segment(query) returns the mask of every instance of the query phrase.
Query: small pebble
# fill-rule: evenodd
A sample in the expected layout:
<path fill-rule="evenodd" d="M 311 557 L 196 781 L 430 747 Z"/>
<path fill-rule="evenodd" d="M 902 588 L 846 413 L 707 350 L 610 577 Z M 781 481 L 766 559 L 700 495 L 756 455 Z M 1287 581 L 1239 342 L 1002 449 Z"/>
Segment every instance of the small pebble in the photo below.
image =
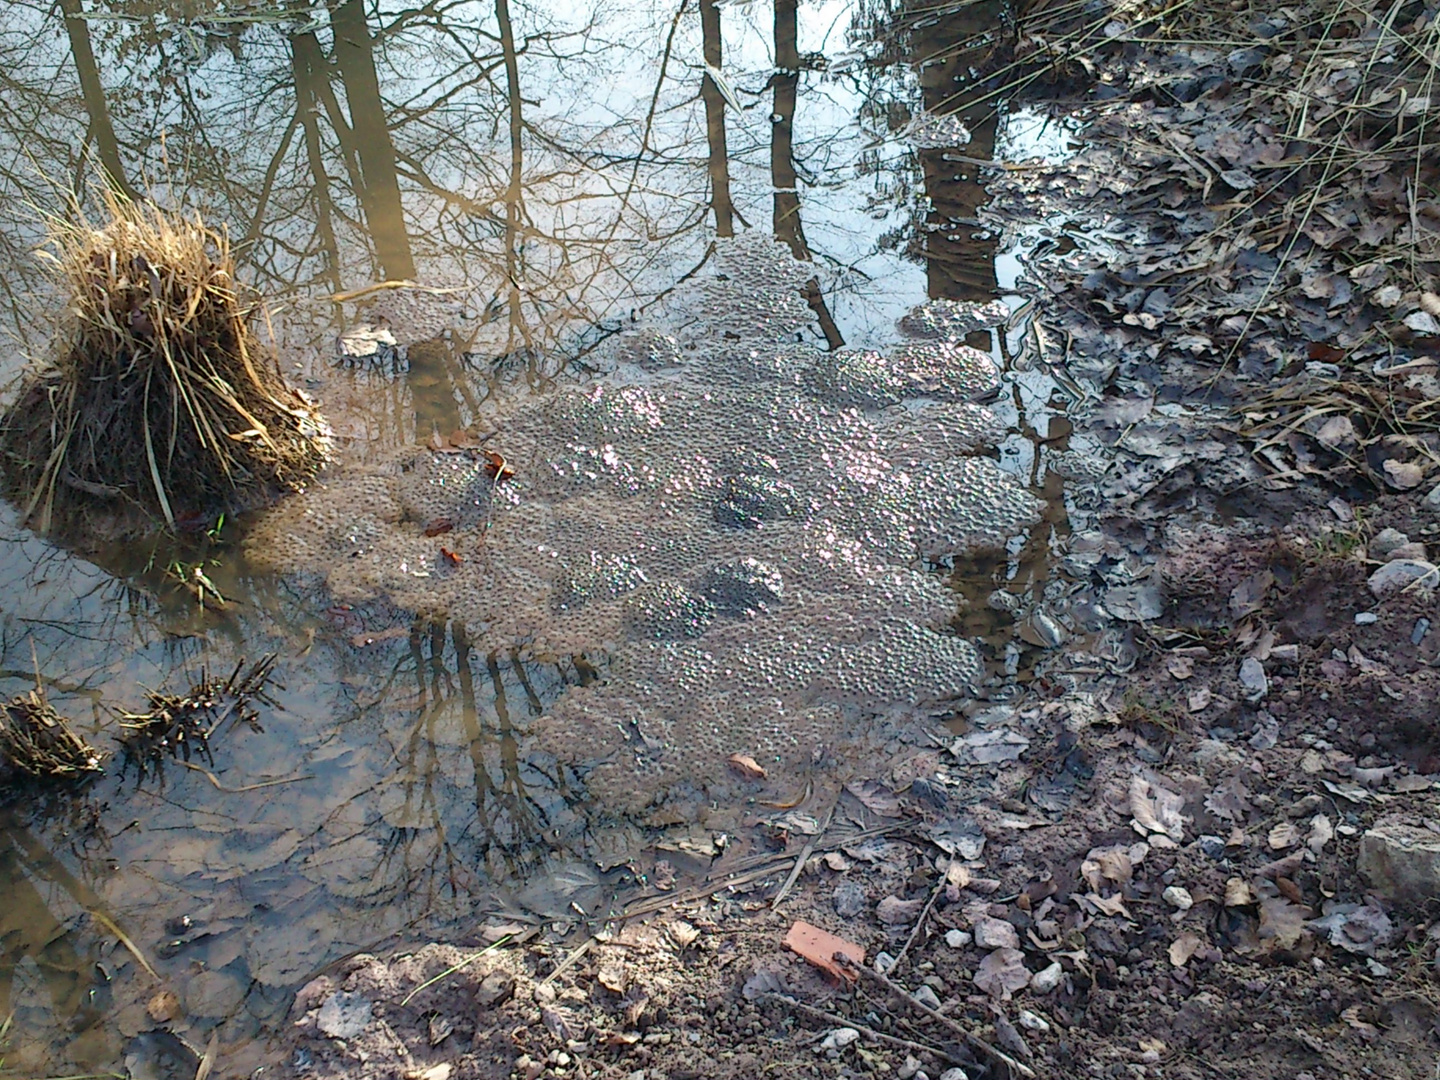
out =
<path fill-rule="evenodd" d="M 1018 1015 L 1018 1019 L 1021 1026 L 1033 1031 L 1045 1032 L 1050 1030 L 1050 1024 L 1044 1018 L 1029 1010 L 1021 1010 Z"/>
<path fill-rule="evenodd" d="M 1058 960 L 1031 976 L 1030 987 L 1037 994 L 1048 994 L 1058 987 L 1063 978 L 1063 968 Z"/>
<path fill-rule="evenodd" d="M 939 1080 L 970 1080 L 968 1075 L 962 1068 L 954 1067 L 940 1074 Z"/>
<path fill-rule="evenodd" d="M 899 1068 L 896 1073 L 898 1080 L 911 1080 L 920 1070 L 921 1066 L 919 1060 L 911 1056 L 907 1056 L 904 1062 Z"/>
<path fill-rule="evenodd" d="M 1423 640 L 1430 630 L 1431 624 L 1427 618 L 1422 617 L 1417 619 L 1411 634 L 1411 641 L 1412 645 L 1419 645 Z"/>
<path fill-rule="evenodd" d="M 1188 911 L 1193 905 L 1194 901 L 1189 891 L 1179 886 L 1169 886 L 1162 893 L 1163 900 L 1179 911 Z"/>
<path fill-rule="evenodd" d="M 884 975 L 888 973 L 895 964 L 895 958 L 887 952 L 881 951 L 876 954 L 874 961 L 874 967 L 878 974 Z"/>
<path fill-rule="evenodd" d="M 912 995 L 916 1001 L 934 1010 L 940 1009 L 941 1002 L 933 989 L 927 985 L 921 985 Z"/>
<path fill-rule="evenodd" d="M 1379 615 L 1374 612 L 1361 612 L 1355 614 L 1354 619 L 1355 624 L 1360 625 L 1370 625 L 1378 622 Z"/>
<path fill-rule="evenodd" d="M 951 929 L 945 933 L 945 942 L 949 947 L 957 949 L 967 946 L 973 941 L 973 935 L 968 932 L 956 929 Z"/>

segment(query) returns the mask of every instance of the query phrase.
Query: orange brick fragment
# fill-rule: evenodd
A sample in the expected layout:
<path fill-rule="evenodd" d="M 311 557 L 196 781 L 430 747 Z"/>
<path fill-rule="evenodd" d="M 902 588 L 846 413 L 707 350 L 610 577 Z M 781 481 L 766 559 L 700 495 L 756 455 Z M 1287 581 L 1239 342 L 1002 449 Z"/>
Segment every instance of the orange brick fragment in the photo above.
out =
<path fill-rule="evenodd" d="M 832 958 L 837 953 L 843 954 L 857 964 L 863 964 L 866 955 L 863 947 L 803 921 L 796 921 L 789 930 L 783 942 L 785 946 L 813 965 L 823 970 L 836 979 L 853 979 L 854 977 L 836 964 Z"/>

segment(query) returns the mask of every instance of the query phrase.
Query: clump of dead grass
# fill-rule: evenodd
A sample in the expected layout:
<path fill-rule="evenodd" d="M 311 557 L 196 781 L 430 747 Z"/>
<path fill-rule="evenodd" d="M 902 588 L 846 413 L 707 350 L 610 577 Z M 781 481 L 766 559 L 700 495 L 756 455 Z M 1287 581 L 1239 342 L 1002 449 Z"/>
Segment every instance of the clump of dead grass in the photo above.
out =
<path fill-rule="evenodd" d="M 210 741 L 225 723 L 243 723 L 258 732 L 263 732 L 253 701 L 278 709 L 279 705 L 267 692 L 277 658 L 275 654 L 267 654 L 248 668 L 239 660 L 227 679 L 219 679 L 202 670 L 199 680 L 183 695 L 154 691 L 148 694 L 147 707 L 143 712 L 120 714 L 121 742 L 127 759 L 135 761 L 143 774 L 147 768 L 161 764 L 166 757 L 181 757 L 188 763 L 194 754 L 210 761 Z"/>
<path fill-rule="evenodd" d="M 0 766 L 35 780 L 75 780 L 100 773 L 105 753 L 92 747 L 74 732 L 69 722 L 55 710 L 48 700 L 42 685 L 38 683 L 35 689 L 11 699 L 0 707 Z"/>
<path fill-rule="evenodd" d="M 297 488 L 323 465 L 329 445 L 326 426 L 314 403 L 285 380 L 252 331 L 252 319 L 264 312 L 260 298 L 237 281 L 227 235 L 200 220 L 107 194 L 103 198 L 104 223 L 92 226 L 76 206 L 70 220 L 51 222 L 47 256 L 68 302 L 52 360 L 29 375 L 15 403 L 0 422 L 0 461 L 9 493 L 41 532 L 99 505 L 121 512 L 137 509 L 165 525 L 256 504 L 277 490 Z"/>

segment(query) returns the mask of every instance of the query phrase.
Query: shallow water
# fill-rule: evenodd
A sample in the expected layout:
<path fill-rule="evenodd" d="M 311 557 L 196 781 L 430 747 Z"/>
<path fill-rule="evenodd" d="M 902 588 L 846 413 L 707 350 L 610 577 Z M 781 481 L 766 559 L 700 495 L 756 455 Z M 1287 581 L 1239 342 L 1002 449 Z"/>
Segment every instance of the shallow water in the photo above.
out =
<path fill-rule="evenodd" d="M 92 175 L 98 165 L 165 204 L 197 206 L 241 242 L 242 273 L 275 300 L 274 330 L 286 368 L 324 401 L 348 461 L 372 459 L 475 423 L 491 394 L 543 389 L 604 355 L 595 345 L 657 302 L 702 260 L 716 231 L 769 230 L 817 266 L 813 341 L 875 347 L 894 340 L 894 319 L 928 296 L 985 300 L 1014 285 L 999 239 L 970 224 L 985 194 L 968 168 L 904 137 L 909 117 L 950 102 L 967 29 L 943 15 L 906 40 L 888 13 L 845 3 L 573 9 L 458 3 L 439 16 L 387 4 L 365 16 L 353 2 L 310 21 L 191 5 L 184 18 L 137 3 L 89 10 L 67 0 L 62 10 L 15 4 L 0 35 L 0 58 L 16 82 L 0 138 L 34 162 L 5 174 L 0 225 L 11 375 L 21 355 L 43 356 L 54 301 L 30 251 L 41 239 L 32 208 L 59 211 L 52 179 Z M 182 998 L 186 1036 L 201 1046 L 217 1026 L 232 1064 L 260 1057 L 264 1034 L 308 974 L 343 954 L 402 934 L 470 934 L 483 916 L 534 924 L 609 910 L 637 894 L 659 858 L 704 869 L 719 831 L 734 832 L 740 808 L 714 808 L 668 828 L 593 818 L 563 777 L 526 752 L 526 722 L 582 671 L 507 663 L 448 627 L 417 627 L 372 643 L 372 615 L 249 569 L 237 555 L 235 523 L 177 545 L 132 545 L 78 555 L 30 536 L 9 508 L 0 512 L 0 693 L 20 693 L 40 673 L 55 703 L 100 745 L 112 745 L 112 707 L 139 708 L 147 687 L 182 689 L 204 669 L 227 672 L 241 658 L 278 653 L 281 711 L 263 711 L 263 733 L 237 725 L 215 741 L 212 760 L 175 761 L 148 778 L 116 761 L 84 797 L 12 802 L 0 819 L 0 1018 L 15 1011 L 4 1067 L 30 1073 L 147 1067 L 132 1036 L 153 1026 L 144 1004 L 164 983 Z M 954 583 L 974 604 L 960 629 L 986 644 L 997 698 L 1029 662 L 1014 625 L 1051 579 L 1050 542 L 1069 527 L 1063 488 L 1043 456 L 1064 443 L 1063 394 L 1036 369 L 1010 371 L 995 407 L 1009 427 L 999 460 L 1047 502 L 1045 520 L 996 557 L 955 568 Z M 358 316 L 328 296 L 396 277 L 454 289 L 462 334 L 397 371 L 337 366 L 335 340 Z M 977 123 L 967 155 L 1008 159 L 1063 149 L 1064 137 L 1020 114 Z M 203 610 L 166 573 L 200 564 L 230 602 L 225 611 Z M 1022 323 L 990 345 L 1008 370 L 1026 332 Z M 1022 615 L 998 614 L 985 600 L 998 587 L 1020 597 Z M 747 857 L 742 836 L 720 860 Z M 707 46 L 721 81 L 703 77 Z"/>

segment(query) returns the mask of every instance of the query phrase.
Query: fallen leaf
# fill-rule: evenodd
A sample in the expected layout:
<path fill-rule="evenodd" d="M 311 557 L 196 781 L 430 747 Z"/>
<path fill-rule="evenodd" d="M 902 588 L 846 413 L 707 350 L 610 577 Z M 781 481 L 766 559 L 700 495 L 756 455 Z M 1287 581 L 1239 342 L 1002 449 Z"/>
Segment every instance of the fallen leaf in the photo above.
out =
<path fill-rule="evenodd" d="M 1267 841 L 1270 848 L 1276 851 L 1284 850 L 1297 844 L 1300 840 L 1300 830 L 1291 822 L 1281 822 L 1272 827 L 1268 834 Z"/>
<path fill-rule="evenodd" d="M 829 852 L 823 857 L 823 861 L 827 867 L 833 871 L 840 873 L 848 871 L 854 864 L 849 860 L 840 852 Z"/>
<path fill-rule="evenodd" d="M 1258 936 L 1262 941 L 1273 942 L 1273 947 L 1289 950 L 1295 947 L 1304 931 L 1306 920 L 1310 912 L 1286 899 L 1278 898 L 1267 898 L 1261 904 Z"/>
<path fill-rule="evenodd" d="M 625 963 L 619 956 L 605 956 L 600 961 L 597 967 L 597 978 L 601 985 L 617 994 L 623 994 L 628 984 L 628 977 Z"/>
<path fill-rule="evenodd" d="M 1311 820 L 1311 830 L 1306 842 L 1307 846 L 1312 852 L 1319 854 L 1334 836 L 1334 829 L 1328 817 L 1323 814 L 1317 814 Z"/>
<path fill-rule="evenodd" d="M 445 518 L 439 518 L 429 523 L 423 531 L 424 535 L 431 538 L 450 532 L 454 529 L 454 524 L 452 520 Z"/>
<path fill-rule="evenodd" d="M 1132 777 L 1130 789 L 1130 808 L 1133 816 L 1132 825 L 1140 835 L 1162 833 L 1179 842 L 1184 840 L 1184 820 L 1180 812 L 1184 802 L 1183 797 L 1141 776 Z"/>
<path fill-rule="evenodd" d="M 1176 967 L 1184 967 L 1203 943 L 1201 938 L 1192 932 L 1187 931 L 1183 933 L 1172 942 L 1168 950 L 1170 962 Z"/>
<path fill-rule="evenodd" d="M 1262 609 L 1266 597 L 1275 580 L 1273 573 L 1266 568 L 1243 581 L 1230 592 L 1228 604 L 1231 615 L 1237 620 Z"/>
<path fill-rule="evenodd" d="M 846 790 L 873 812 L 881 816 L 892 817 L 900 817 L 900 807 L 899 796 L 893 791 L 874 779 L 846 783 Z"/>
<path fill-rule="evenodd" d="M 1166 665 L 1167 672 L 1178 681 L 1186 680 L 1192 677 L 1194 673 L 1194 664 L 1192 658 L 1172 655 L 1167 658 Z"/>
<path fill-rule="evenodd" d="M 765 780 L 768 774 L 765 769 L 761 766 L 750 756 L 738 753 L 732 753 L 727 760 L 733 769 L 748 779 L 754 779 Z"/>
<path fill-rule="evenodd" d="M 439 550 L 442 557 L 450 563 L 457 565 L 464 561 L 463 556 L 442 546 Z"/>
<path fill-rule="evenodd" d="M 1251 886 L 1239 877 L 1232 877 L 1226 881 L 1224 896 L 1224 906 L 1229 907 L 1247 906 L 1256 903 L 1258 898 Z"/>

